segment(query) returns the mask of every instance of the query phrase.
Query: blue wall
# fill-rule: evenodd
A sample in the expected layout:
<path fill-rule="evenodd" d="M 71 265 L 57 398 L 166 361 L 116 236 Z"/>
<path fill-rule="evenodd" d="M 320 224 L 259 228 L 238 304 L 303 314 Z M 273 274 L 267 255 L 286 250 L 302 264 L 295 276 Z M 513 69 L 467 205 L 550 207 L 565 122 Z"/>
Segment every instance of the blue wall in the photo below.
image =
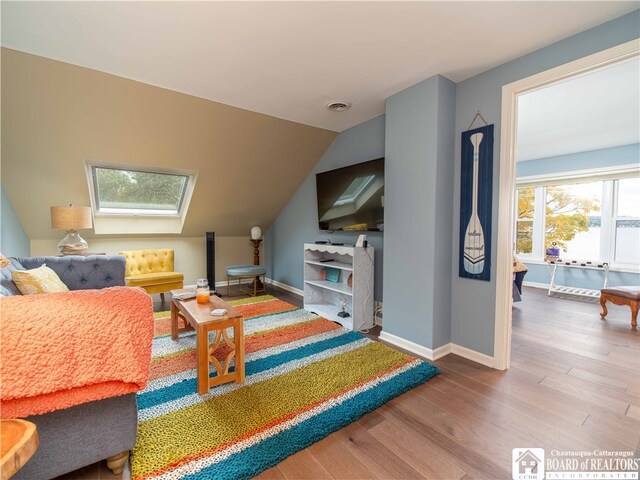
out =
<path fill-rule="evenodd" d="M 478 110 L 489 122 L 495 124 L 493 214 L 492 231 L 496 239 L 498 202 L 501 92 L 504 85 L 637 38 L 640 31 L 640 10 L 629 14 L 534 52 L 455 85 L 446 85 L 446 79 L 428 80 L 389 99 L 387 115 L 387 174 L 385 194 L 385 292 L 385 330 L 422 345 L 435 347 L 447 341 L 493 356 L 494 340 L 496 283 L 495 273 L 489 282 L 458 278 L 458 244 L 451 240 L 459 238 L 459 214 L 460 152 L 459 138 Z M 385 117 L 379 117 L 340 134 L 267 232 L 265 244 L 269 277 L 302 289 L 303 243 L 329 237 L 326 233 L 318 231 L 315 192 L 314 173 L 379 157 L 385 152 Z M 375 299 L 382 300 L 382 238 L 370 235 L 370 239 L 376 250 Z M 433 235 L 425 231 L 424 225 L 450 225 L 451 234 Z M 412 294 L 403 296 L 412 308 L 401 310 L 396 280 Z M 355 235 L 335 233 L 331 239 L 353 243 Z M 447 132 L 448 114 L 455 114 L 455 132 Z M 422 242 L 406 238 L 421 232 L 426 234 Z M 492 259 L 497 257 L 497 243 L 494 239 L 492 246 Z M 455 145 L 453 158 L 447 152 L 451 141 Z M 410 136 L 401 132 L 400 125 L 410 129 Z M 419 127 L 414 129 L 408 118 L 418 121 Z M 400 224 L 405 228 L 404 235 L 396 234 Z M 406 100 L 414 95 L 419 107 Z M 455 107 L 449 100 L 455 90 Z M 419 248 L 426 248 L 429 254 L 422 255 Z M 388 185 L 403 185 L 400 191 Z M 403 195 L 412 202 L 398 200 Z M 440 158 L 449 158 L 452 163 L 448 164 Z M 408 205 L 422 205 L 420 210 Z M 450 246 L 443 243 L 448 237 Z M 427 311 L 417 308 L 426 305 Z M 434 296 L 434 287 L 440 294 Z"/>
<path fill-rule="evenodd" d="M 516 165 L 516 176 L 519 177 L 552 174 L 572 171 L 637 164 L 640 162 L 640 144 L 632 144 L 623 146 L 589 151 L 559 156 L 550 157 L 519 162 Z"/>
<path fill-rule="evenodd" d="M 536 51 L 457 84 L 456 93 L 456 140 L 467 128 L 478 109 L 487 121 L 495 124 L 493 214 L 492 232 L 497 233 L 499 169 L 500 164 L 501 94 L 504 85 L 583 57 L 638 38 L 640 30 L 640 11 L 636 11 Z M 451 267 L 453 272 L 452 287 L 452 314 L 451 339 L 454 343 L 488 355 L 494 355 L 496 281 L 493 273 L 490 282 L 482 282 L 458 277 L 458 244 L 453 249 Z M 453 195 L 454 211 L 459 211 L 460 159 L 460 146 L 456 141 L 454 190 Z M 458 218 L 454 218 L 453 238 L 458 238 L 460 225 Z M 492 259 L 497 257 L 497 243 L 494 239 L 492 247 Z"/>
<path fill-rule="evenodd" d="M 30 256 L 30 244 L 29 239 L 16 215 L 10 200 L 1 184 L 0 187 L 0 208 L 1 212 L 0 221 L 0 252 L 6 256 Z"/>
<path fill-rule="evenodd" d="M 623 146 L 533 160 L 517 163 L 517 177 L 549 174 L 634 164 L 638 164 L 640 160 L 640 143 Z M 559 268 L 556 278 L 556 284 L 597 290 L 603 287 L 604 272 L 596 270 Z M 525 282 L 533 282 L 547 285 L 550 281 L 549 269 L 546 264 L 542 265 L 528 262 L 524 262 L 529 270 L 525 278 Z M 609 277 L 610 286 L 629 285 L 640 285 L 640 274 L 632 273 L 611 271 Z"/>
<path fill-rule="evenodd" d="M 455 84 L 441 76 L 435 76 L 388 98 L 386 102 L 385 195 L 385 248 L 384 279 L 386 287 L 384 294 L 384 331 L 429 348 L 435 348 L 450 342 L 451 276 L 450 264 L 452 239 L 452 210 L 451 185 L 453 178 L 453 156 Z"/>
<path fill-rule="evenodd" d="M 303 290 L 303 243 L 312 243 L 317 240 L 328 240 L 354 245 L 360 233 L 336 232 L 331 234 L 318 230 L 318 225 L 315 174 L 321 172 L 338 168 L 382 157 L 385 151 L 385 117 L 382 115 L 340 133 L 265 234 L 265 255 L 267 271 L 267 277 Z M 367 239 L 375 250 L 374 294 L 375 300 L 382 301 L 383 232 L 367 232 Z"/>

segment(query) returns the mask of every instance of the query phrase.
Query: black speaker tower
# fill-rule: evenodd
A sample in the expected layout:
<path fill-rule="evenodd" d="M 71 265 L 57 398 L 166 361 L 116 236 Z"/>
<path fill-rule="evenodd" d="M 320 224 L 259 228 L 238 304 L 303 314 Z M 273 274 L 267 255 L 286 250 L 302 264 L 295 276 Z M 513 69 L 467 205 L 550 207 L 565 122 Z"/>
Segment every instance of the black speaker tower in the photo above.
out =
<path fill-rule="evenodd" d="M 206 275 L 210 288 L 216 295 L 221 296 L 216 290 L 215 283 L 215 232 L 206 232 Z"/>

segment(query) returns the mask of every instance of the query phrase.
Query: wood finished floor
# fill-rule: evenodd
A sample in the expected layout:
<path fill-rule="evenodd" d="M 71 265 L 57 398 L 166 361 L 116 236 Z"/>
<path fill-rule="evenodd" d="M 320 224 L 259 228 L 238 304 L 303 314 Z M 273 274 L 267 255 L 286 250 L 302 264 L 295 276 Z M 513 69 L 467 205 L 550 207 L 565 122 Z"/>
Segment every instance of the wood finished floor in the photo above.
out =
<path fill-rule="evenodd" d="M 496 371 L 451 354 L 434 362 L 442 371 L 441 375 L 391 401 L 352 424 L 290 457 L 257 477 L 263 479 L 418 479 L 422 478 L 465 479 L 511 479 L 511 449 L 517 447 L 537 447 L 562 450 L 630 450 L 640 457 L 640 332 L 630 331 L 630 313 L 627 307 L 610 306 L 607 322 L 600 321 L 598 304 L 547 297 L 545 291 L 525 287 L 524 301 L 513 306 L 512 368 L 505 372 Z M 60 478 L 68 479 L 117 480 L 101 462 Z M 272 288 L 271 292 L 286 301 L 301 306 L 301 298 L 281 290 Z M 167 310 L 167 305 L 156 302 L 156 310 Z"/>

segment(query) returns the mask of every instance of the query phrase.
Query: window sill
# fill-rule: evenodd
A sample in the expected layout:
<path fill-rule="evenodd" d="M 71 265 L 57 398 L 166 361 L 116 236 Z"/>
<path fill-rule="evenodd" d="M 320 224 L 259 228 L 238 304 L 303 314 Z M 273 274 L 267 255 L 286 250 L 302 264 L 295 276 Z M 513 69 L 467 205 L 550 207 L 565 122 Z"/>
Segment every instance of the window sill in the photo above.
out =
<path fill-rule="evenodd" d="M 149 213 L 145 214 L 141 213 L 116 213 L 94 212 L 94 218 L 123 218 L 127 219 L 136 218 L 166 219 L 179 219 L 183 217 L 179 214 L 157 214 Z"/>
<path fill-rule="evenodd" d="M 96 235 L 101 235 L 126 234 L 124 235 L 139 234 L 153 235 L 160 234 L 181 234 L 184 221 L 180 217 L 124 215 L 96 215 L 94 219 L 94 230 Z"/>

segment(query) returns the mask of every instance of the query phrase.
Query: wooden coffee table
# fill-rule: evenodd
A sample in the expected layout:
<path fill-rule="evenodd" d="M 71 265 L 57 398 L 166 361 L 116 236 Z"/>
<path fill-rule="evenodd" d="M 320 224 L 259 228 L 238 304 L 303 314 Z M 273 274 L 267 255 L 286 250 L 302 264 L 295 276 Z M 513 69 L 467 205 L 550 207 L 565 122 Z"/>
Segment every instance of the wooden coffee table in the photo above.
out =
<path fill-rule="evenodd" d="M 180 332 L 196 330 L 197 372 L 198 395 L 209 393 L 210 387 L 234 381 L 239 384 L 244 382 L 245 378 L 244 350 L 243 315 L 238 311 L 216 296 L 211 294 L 209 304 L 198 304 L 195 298 L 187 300 L 172 298 L 171 307 L 171 335 L 173 340 L 177 340 Z M 221 343 L 226 343 L 231 349 L 222 363 L 212 354 L 220 347 Z M 223 316 L 210 316 L 211 309 L 222 308 L 227 309 L 227 314 Z M 209 334 L 212 330 L 216 332 L 214 342 L 209 345 Z M 209 378 L 211 364 L 216 370 L 217 376 Z M 231 362 L 235 357 L 235 368 L 234 372 L 229 372 Z M 229 338 L 227 328 L 233 328 L 233 338 Z M 187 290 L 173 290 L 172 293 L 179 293 Z M 184 326 L 178 326 L 181 321 Z"/>

